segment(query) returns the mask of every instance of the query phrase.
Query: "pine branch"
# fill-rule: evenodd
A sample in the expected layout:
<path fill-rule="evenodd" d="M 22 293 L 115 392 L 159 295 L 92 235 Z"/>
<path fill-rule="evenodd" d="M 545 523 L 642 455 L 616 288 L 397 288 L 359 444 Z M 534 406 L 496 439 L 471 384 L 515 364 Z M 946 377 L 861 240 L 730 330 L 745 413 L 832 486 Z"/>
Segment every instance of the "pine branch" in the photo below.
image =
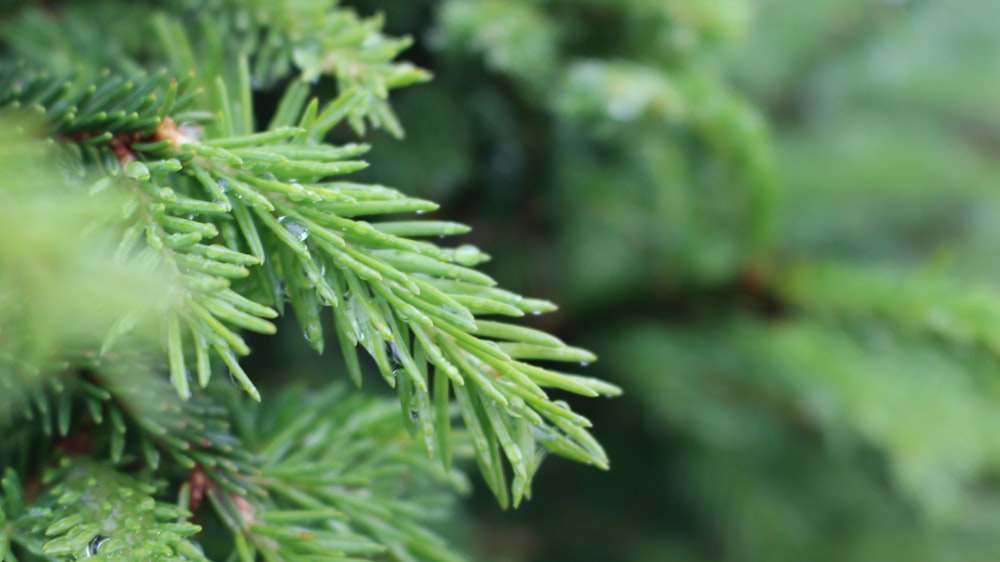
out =
<path fill-rule="evenodd" d="M 977 501 L 974 483 L 1000 467 L 1000 450 L 994 437 L 998 429 L 994 404 L 1000 390 L 992 372 L 993 359 L 937 346 L 914 346 L 905 334 L 896 334 L 865 322 L 853 325 L 850 330 L 806 316 L 767 326 L 741 317 L 716 318 L 712 323 L 675 330 L 641 327 L 623 335 L 614 352 L 615 357 L 645 356 L 651 358 L 630 379 L 670 425 L 712 454 L 759 454 L 777 442 L 821 439 L 825 457 L 852 459 L 856 464 L 874 454 L 888 468 L 893 488 L 923 515 L 937 522 L 955 522 L 964 509 Z M 658 376 L 662 364 L 674 365 L 677 376 L 668 378 Z M 744 431 L 748 414 L 757 419 L 755 432 Z M 723 476 L 708 477 L 701 486 L 715 486 Z M 722 342 L 730 353 L 712 355 Z M 795 455 L 779 447 L 773 454 Z M 871 477 L 882 483 L 882 473 Z"/>
<path fill-rule="evenodd" d="M 31 121 L 11 121 L 9 116 L 0 125 L 0 162 L 9 175 L 0 187 L 0 297 L 0 361 L 4 366 L 0 404 L 4 417 L 32 411 L 32 401 L 38 404 L 46 429 L 51 429 L 44 387 L 59 393 L 66 383 L 55 376 L 92 364 L 102 337 L 122 316 L 163 314 L 167 303 L 162 297 L 174 289 L 162 280 L 156 268 L 144 263 L 121 264 L 113 262 L 113 248 L 122 234 L 121 225 L 107 212 L 122 205 L 122 197 L 108 192 L 87 195 L 84 189 L 95 181 L 92 174 L 83 174 L 75 162 L 50 144 L 37 141 Z M 133 322 L 131 333 L 137 344 L 147 346 L 157 338 L 148 322 Z M 100 310 L 91 309 L 94 301 L 104 303 Z M 67 420 L 60 416 L 58 425 L 64 429 Z M 65 322 L 68 314 L 75 321 Z"/>
<path fill-rule="evenodd" d="M 300 388 L 287 391 L 258 407 L 239 400 L 231 404 L 241 436 L 260 458 L 261 474 L 258 481 L 268 496 L 246 501 L 239 497 L 213 490 L 210 498 L 231 531 L 242 560 L 253 560 L 256 555 L 269 560 L 337 560 L 389 556 L 398 561 L 432 560 L 445 561 L 462 560 L 435 534 L 427 528 L 428 523 L 444 515 L 448 503 L 442 504 L 438 492 L 443 487 L 463 490 L 468 486 L 456 471 L 446 475 L 409 440 L 395 405 L 385 400 L 375 400 L 355 395 L 344 398 L 345 387 L 337 385 L 319 395 L 308 395 Z"/>
<path fill-rule="evenodd" d="M 13 561 L 21 558 L 53 561 L 95 557 L 106 560 L 207 560 L 188 538 L 199 531 L 199 527 L 183 521 L 189 514 L 172 504 L 155 501 L 156 488 L 98 462 L 75 459 L 48 473 L 43 484 L 46 490 L 35 499 L 29 499 L 21 480 L 9 469 L 2 480 L 3 494 L 0 498 L 0 515 L 5 523 L 0 530 L 0 558 Z"/>
<path fill-rule="evenodd" d="M 699 190 L 697 195 L 679 194 L 671 199 L 678 238 L 690 235 L 693 221 L 705 220 L 729 237 L 734 255 L 729 276 L 746 264 L 763 260 L 775 242 L 775 163 L 762 114 L 714 73 L 711 64 L 692 64 L 698 53 L 676 54 L 686 46 L 669 44 L 652 56 L 647 46 L 672 35 L 691 37 L 691 42 L 740 33 L 747 13 L 740 9 L 719 10 L 699 2 L 637 3 L 624 10 L 618 3 L 597 2 L 617 17 L 643 19 L 640 30 L 662 30 L 658 33 L 637 33 L 634 42 L 644 55 L 630 59 L 574 54 L 564 43 L 572 44 L 573 20 L 579 12 L 522 1 L 484 1 L 452 0 L 444 3 L 437 33 L 443 46 L 463 54 L 480 53 L 490 71 L 510 79 L 527 91 L 524 101 L 556 113 L 572 131 L 587 131 L 587 141 L 573 139 L 577 144 L 601 143 L 601 149 L 617 152 L 627 164 L 610 176 L 616 181 L 632 173 L 643 179 L 661 172 L 664 149 L 712 154 L 722 186 Z M 603 216 L 590 210 L 593 205 L 577 197 L 567 197 L 566 205 L 582 204 L 567 215 L 578 218 L 588 228 Z M 698 186 L 707 182 L 697 174 L 671 170 L 678 184 Z M 601 165 L 570 184 L 575 192 L 586 179 L 607 167 Z M 664 129 L 678 130 L 679 140 L 664 143 Z M 629 226 L 607 225 L 619 232 Z M 650 187 L 663 192 L 658 184 Z"/>
<path fill-rule="evenodd" d="M 273 333 L 272 318 L 282 311 L 287 298 L 311 345 L 323 350 L 322 311 L 331 307 L 336 331 L 351 377 L 360 384 L 361 372 L 355 349 L 359 344 L 372 356 L 386 383 L 397 388 L 404 412 L 430 455 L 437 453 L 447 467 L 451 455 L 449 394 L 454 392 L 461 416 L 472 434 L 478 461 L 494 493 L 505 506 L 510 498 L 502 458 L 513 468 L 513 503 L 530 494 L 529 482 L 541 459 L 540 448 L 606 468 L 606 454 L 586 430 L 590 423 L 560 402 L 551 402 L 544 388 L 556 388 L 590 396 L 618 394 L 619 389 L 600 381 L 543 368 L 527 361 L 591 362 L 595 356 L 537 331 L 479 318 L 484 315 L 518 316 L 554 309 L 554 305 L 496 289 L 494 280 L 470 267 L 489 258 L 470 245 L 448 249 L 411 237 L 462 232 L 464 227 L 447 223 L 360 219 L 407 212 L 423 213 L 437 208 L 432 202 L 410 198 L 393 189 L 330 179 L 365 166 L 355 159 L 368 148 L 360 145 L 332 146 L 321 141 L 340 121 L 382 115 L 371 106 L 373 86 L 380 100 L 391 81 L 384 66 L 403 44 L 391 42 L 370 57 L 365 43 L 350 43 L 365 63 L 382 69 L 379 79 L 337 66 L 322 69 L 354 78 L 356 82 L 341 81 L 341 94 L 320 109 L 304 82 L 293 82 L 267 132 L 253 133 L 251 63 L 246 54 L 228 57 L 212 32 L 199 37 L 221 67 L 206 68 L 189 56 L 195 49 L 176 17 L 164 14 L 155 19 L 162 51 L 174 56 L 171 69 L 190 78 L 172 81 L 169 71 L 130 80 L 105 74 L 91 87 L 85 71 L 80 83 L 68 86 L 38 73 L 27 88 L 12 88 L 5 106 L 32 105 L 51 122 L 57 136 L 80 150 L 80 163 L 100 163 L 108 177 L 91 187 L 90 192 L 110 190 L 125 196 L 121 214 L 125 231 L 117 251 L 119 261 L 156 267 L 177 289 L 168 293 L 172 304 L 160 331 L 173 385 L 183 399 L 192 395 L 189 367 L 194 365 L 198 386 L 206 386 L 212 375 L 213 354 L 250 395 L 260 396 L 236 358 L 250 352 L 239 330 Z M 125 316 L 108 334 L 101 351 L 109 353 L 136 320 Z M 371 37 L 376 25 L 355 25 L 358 37 Z M 185 112 L 190 105 L 216 108 L 213 114 Z M 341 14 L 343 26 L 355 16 Z"/>
<path fill-rule="evenodd" d="M 181 400 L 156 371 L 158 365 L 142 355 L 128 358 L 115 354 L 108 357 L 77 361 L 80 369 L 48 377 L 45 385 L 36 385 L 29 394 L 30 398 L 9 411 L 1 422 L 9 437 L 0 448 L 0 458 L 5 466 L 17 466 L 27 470 L 35 470 L 40 461 L 21 457 L 26 443 L 42 444 L 69 457 L 92 455 L 108 459 L 117 466 L 141 467 L 152 471 L 169 470 L 193 474 L 230 493 L 250 497 L 264 493 L 254 481 L 258 463 L 230 431 L 227 411 L 209 397 L 201 395 L 189 400 Z M 34 433 L 14 429 L 25 426 L 34 421 Z"/>
<path fill-rule="evenodd" d="M 429 80 L 429 73 L 407 62 L 395 62 L 396 57 L 411 44 L 410 38 L 388 38 L 380 32 L 384 22 L 380 16 L 361 18 L 352 10 L 342 7 L 334 0 L 295 3 L 291 6 L 260 0 L 228 0 L 229 6 L 244 9 L 252 22 L 248 35 L 266 37 L 257 47 L 250 75 L 256 83 L 265 86 L 287 75 L 288 60 L 297 67 L 301 81 L 312 83 L 322 76 L 334 76 L 340 92 L 353 90 L 360 100 L 349 112 L 348 121 L 357 134 L 364 134 L 366 120 L 375 128 L 383 127 L 396 137 L 403 137 L 403 130 L 388 102 L 388 91 Z M 238 19 L 243 14 L 229 9 Z"/>
<path fill-rule="evenodd" d="M 503 1 L 493 0 L 483 1 L 451 0 L 443 3 L 440 16 L 441 46 L 461 52 L 482 52 L 488 67 L 495 72 L 511 75 L 532 89 L 542 91 L 557 72 L 559 29 L 551 17 L 536 3 L 513 0 Z"/>
<path fill-rule="evenodd" d="M 984 287 L 972 288 L 966 285 L 960 285 L 932 270 L 902 275 L 872 268 L 867 270 L 834 263 L 801 265 L 783 280 L 783 289 L 796 306 L 829 322 L 847 322 L 864 325 L 883 324 L 904 337 L 928 336 L 948 342 L 957 348 L 982 349 L 995 356 L 1000 354 L 1000 344 L 994 335 L 1000 332 L 1000 303 L 995 292 Z"/>
<path fill-rule="evenodd" d="M 15 52 L 36 67 L 46 68 L 58 76 L 80 71 L 91 78 L 110 68 L 116 73 L 133 76 L 148 68 L 167 66 L 178 72 L 196 71 L 200 81 L 212 91 L 217 76 L 232 84 L 236 77 L 229 62 L 232 52 L 251 55 L 246 77 L 259 88 L 267 88 L 291 76 L 310 83 L 323 76 L 334 76 L 341 91 L 355 90 L 361 101 L 349 114 L 349 122 L 360 135 L 369 123 L 374 128 L 382 127 L 398 137 L 404 133 L 387 100 L 390 90 L 429 80 L 429 73 L 406 62 L 393 61 L 412 42 L 407 38 L 390 38 L 381 33 L 381 17 L 362 18 L 333 0 L 307 1 L 277 4 L 256 0 L 216 0 L 208 2 L 173 0 L 155 3 L 154 9 L 126 1 L 105 0 L 99 4 L 71 4 L 60 7 L 60 24 L 53 25 L 51 14 L 40 8 L 27 7 L 6 26 L 0 26 L 0 34 Z M 195 42 L 186 30 L 197 29 Z"/>

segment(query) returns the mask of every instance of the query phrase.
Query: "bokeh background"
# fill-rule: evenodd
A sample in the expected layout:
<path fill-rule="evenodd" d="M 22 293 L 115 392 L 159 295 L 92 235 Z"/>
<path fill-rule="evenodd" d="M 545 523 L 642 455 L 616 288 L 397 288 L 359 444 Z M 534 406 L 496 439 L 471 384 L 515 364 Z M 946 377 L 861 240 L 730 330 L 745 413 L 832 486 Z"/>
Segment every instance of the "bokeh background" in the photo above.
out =
<path fill-rule="evenodd" d="M 538 474 L 535 499 L 515 511 L 501 512 L 481 483 L 454 522 L 455 536 L 482 562 L 994 561 L 1000 549 L 1000 306 L 997 248 L 1000 230 L 1000 3 L 993 0 L 443 0 L 349 1 L 363 13 L 384 12 L 387 32 L 415 39 L 405 57 L 434 72 L 435 81 L 394 94 L 394 105 L 408 134 L 402 142 L 376 131 L 368 178 L 443 203 L 438 216 L 470 223 L 475 230 L 465 238 L 495 256 L 485 269 L 508 288 L 561 303 L 562 311 L 528 321 L 598 353 L 602 360 L 582 370 L 623 386 L 623 399 L 574 400 L 574 407 L 590 417 L 613 462 L 610 473 L 550 458 Z M 289 328 L 285 336 L 256 342 L 257 365 L 299 376 L 337 368 L 316 358 Z"/>

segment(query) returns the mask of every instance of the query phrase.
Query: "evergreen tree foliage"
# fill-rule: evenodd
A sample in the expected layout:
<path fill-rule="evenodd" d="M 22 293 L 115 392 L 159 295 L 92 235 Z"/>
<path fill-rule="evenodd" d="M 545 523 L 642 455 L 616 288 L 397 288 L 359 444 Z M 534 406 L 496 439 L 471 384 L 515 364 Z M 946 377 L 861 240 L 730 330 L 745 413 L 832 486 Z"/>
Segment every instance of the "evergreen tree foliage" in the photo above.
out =
<path fill-rule="evenodd" d="M 373 128 L 401 137 L 404 129 L 389 103 L 390 91 L 428 80 L 429 73 L 397 58 L 411 41 L 383 34 L 380 17 L 364 17 L 332 0 L 170 0 L 143 2 L 104 0 L 93 2 L 8 2 L 0 32 L 0 167 L 0 341 L 1 431 L 0 560 L 23 560 L 462 560 L 431 524 L 448 513 L 452 493 L 469 487 L 459 468 L 473 460 L 502 507 L 532 496 L 531 480 L 547 452 L 607 469 L 608 457 L 589 432 L 590 422 L 556 395 L 618 395 L 617 386 L 565 371 L 559 364 L 588 364 L 595 355 L 510 318 L 553 311 L 553 303 L 504 290 L 476 267 L 490 258 L 471 243 L 445 247 L 432 240 L 469 231 L 463 224 L 412 216 L 437 210 L 438 204 L 347 175 L 365 168 L 368 146 L 357 141 Z M 266 388 L 255 382 L 247 333 L 274 335 L 281 317 L 293 317 L 308 344 L 321 354 L 334 341 L 344 359 L 333 375 L 311 388 L 286 382 Z M 360 387 L 367 373 L 383 379 L 399 398 L 381 400 L 344 388 L 343 380 Z"/>
<path fill-rule="evenodd" d="M 996 240 L 997 6 L 989 0 L 863 2 L 859 0 L 208 0 L 0 1 L 0 298 L 0 550 L 7 559 L 456 560 L 452 494 L 484 484 L 503 506 L 539 494 L 512 514 L 473 502 L 475 546 L 469 559 L 488 561 L 993 561 L 1000 513 L 996 373 L 1000 312 L 992 250 Z M 594 377 L 564 373 L 565 365 L 621 384 L 629 393 L 615 401 L 562 400 L 567 394 L 614 395 L 618 389 Z M 616 470 L 604 474 L 564 462 L 536 472 L 546 452 Z M 388 400 L 350 388 L 366 379 L 399 396 Z M 561 342 L 585 342 L 603 357 L 592 367 L 593 354 Z M 296 345 L 325 353 L 320 360 L 300 357 Z M 434 237 L 458 235 L 464 243 L 446 245 Z M 467 479 L 461 469 L 476 464 L 482 475 Z M 562 308 L 518 293 L 551 296 Z"/>

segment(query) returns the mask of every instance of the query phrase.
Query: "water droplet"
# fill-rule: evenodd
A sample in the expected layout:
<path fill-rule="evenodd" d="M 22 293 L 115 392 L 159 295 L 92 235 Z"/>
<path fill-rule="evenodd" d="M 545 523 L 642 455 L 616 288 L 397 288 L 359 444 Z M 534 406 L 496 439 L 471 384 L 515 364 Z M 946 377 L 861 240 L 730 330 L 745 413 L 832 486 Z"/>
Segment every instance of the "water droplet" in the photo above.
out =
<path fill-rule="evenodd" d="M 286 216 L 281 216 L 278 220 L 288 231 L 301 241 L 305 241 L 309 236 L 309 229 L 304 224 L 293 218 Z"/>
<path fill-rule="evenodd" d="M 258 175 L 259 178 L 270 181 L 276 181 L 277 179 L 275 175 L 273 173 L 269 172 L 265 172 Z"/>
<path fill-rule="evenodd" d="M 479 263 L 482 255 L 476 246 L 465 244 L 454 249 L 453 254 L 454 261 L 461 265 L 470 267 Z"/>
<path fill-rule="evenodd" d="M 539 316 L 542 314 L 541 311 L 535 310 L 537 311 L 533 311 L 530 313 L 534 316 Z"/>
<path fill-rule="evenodd" d="M 287 287 L 287 283 L 282 280 L 275 286 L 275 302 L 281 302 L 283 299 L 286 292 Z"/>
<path fill-rule="evenodd" d="M 227 179 L 223 178 L 222 178 L 217 181 L 217 184 L 220 190 L 224 193 L 228 190 L 229 187 L 229 183 Z"/>
<path fill-rule="evenodd" d="M 423 215 L 425 211 L 423 210 L 418 210 L 414 212 L 418 215 Z"/>
<path fill-rule="evenodd" d="M 353 338 L 352 338 L 356 343 L 365 341 L 365 333 L 361 327 L 361 323 L 358 317 L 359 312 L 356 310 L 357 306 L 349 293 L 345 293 L 344 300 L 345 314 L 348 320 Z"/>
<path fill-rule="evenodd" d="M 294 48 L 292 55 L 295 63 L 303 72 L 303 78 L 307 81 L 311 83 L 317 80 L 322 69 L 322 64 L 321 55 L 322 47 L 319 41 L 315 39 L 311 39 L 301 43 Z"/>
<path fill-rule="evenodd" d="M 87 547 L 86 553 L 88 557 L 97 555 L 100 549 L 109 539 L 109 538 L 99 534 L 93 537 L 89 543 Z"/>
<path fill-rule="evenodd" d="M 581 361 L 579 364 L 580 366 L 585 368 L 589 366 L 590 364 L 589 362 Z"/>
<path fill-rule="evenodd" d="M 148 181 L 150 177 L 150 172 L 147 166 L 142 161 L 133 161 L 126 166 L 125 173 L 129 178 L 141 181 Z"/>
<path fill-rule="evenodd" d="M 411 409 L 409 413 L 412 420 L 415 422 L 419 421 L 420 417 L 418 411 L 414 409 Z"/>
<path fill-rule="evenodd" d="M 191 122 L 183 122 L 178 127 L 178 132 L 188 140 L 185 142 L 195 142 L 199 140 L 203 134 L 204 128 L 197 123 Z M 186 143 L 182 141 L 181 144 Z"/>
<path fill-rule="evenodd" d="M 402 364 L 399 353 L 399 349 L 395 343 L 387 341 L 386 344 L 386 349 L 388 353 L 390 361 L 394 369 L 394 372 L 400 369 L 398 369 Z"/>

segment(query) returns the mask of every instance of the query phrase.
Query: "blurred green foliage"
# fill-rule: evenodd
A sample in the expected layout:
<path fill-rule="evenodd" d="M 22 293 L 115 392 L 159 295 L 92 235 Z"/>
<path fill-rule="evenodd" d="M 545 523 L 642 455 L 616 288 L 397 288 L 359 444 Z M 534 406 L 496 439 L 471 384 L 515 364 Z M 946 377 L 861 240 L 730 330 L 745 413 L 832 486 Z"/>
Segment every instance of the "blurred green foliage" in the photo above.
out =
<path fill-rule="evenodd" d="M 994 32 L 1000 6 L 990 1 L 732 0 L 427 0 L 402 3 L 354 2 L 367 10 L 385 9 L 389 30 L 414 36 L 413 60 L 435 73 L 434 82 L 399 95 L 396 107 L 409 136 L 402 143 L 377 142 L 369 177 L 443 201 L 443 212 L 475 226 L 472 236 L 504 265 L 491 271 L 508 286 L 564 302 L 563 312 L 538 324 L 596 349 L 603 359 L 589 369 L 626 387 L 627 398 L 588 407 L 613 462 L 608 476 L 550 462 L 538 475 L 544 497 L 505 517 L 480 513 L 480 560 L 750 561 L 993 560 L 999 544 L 995 530 L 1000 519 L 999 315 L 996 261 L 1000 123 L 1000 37 Z"/>
<path fill-rule="evenodd" d="M 0 191 L 5 201 L 0 207 L 0 362 L 0 423 L 6 424 L 18 414 L 32 392 L 36 392 L 69 362 L 89 357 L 123 316 L 162 315 L 169 305 L 168 296 L 177 288 L 163 277 L 162 269 L 153 264 L 126 265 L 114 259 L 114 250 L 122 229 L 107 218 L 107 210 L 122 207 L 125 198 L 96 188 L 92 194 L 81 193 L 79 185 L 98 180 L 93 174 L 58 173 L 52 166 L 66 156 L 54 148 L 34 141 L 40 126 L 34 121 L 7 116 L 0 120 L 0 165 L 7 175 Z M 132 323 L 136 340 L 146 344 L 156 339 L 155 331 L 148 321 Z M 7 443 L 16 441 L 9 429 L 0 454 L 3 460 Z M 104 304 L 97 310 L 90 304 L 98 300 Z M 111 295 L 106 287 L 117 287 Z"/>

